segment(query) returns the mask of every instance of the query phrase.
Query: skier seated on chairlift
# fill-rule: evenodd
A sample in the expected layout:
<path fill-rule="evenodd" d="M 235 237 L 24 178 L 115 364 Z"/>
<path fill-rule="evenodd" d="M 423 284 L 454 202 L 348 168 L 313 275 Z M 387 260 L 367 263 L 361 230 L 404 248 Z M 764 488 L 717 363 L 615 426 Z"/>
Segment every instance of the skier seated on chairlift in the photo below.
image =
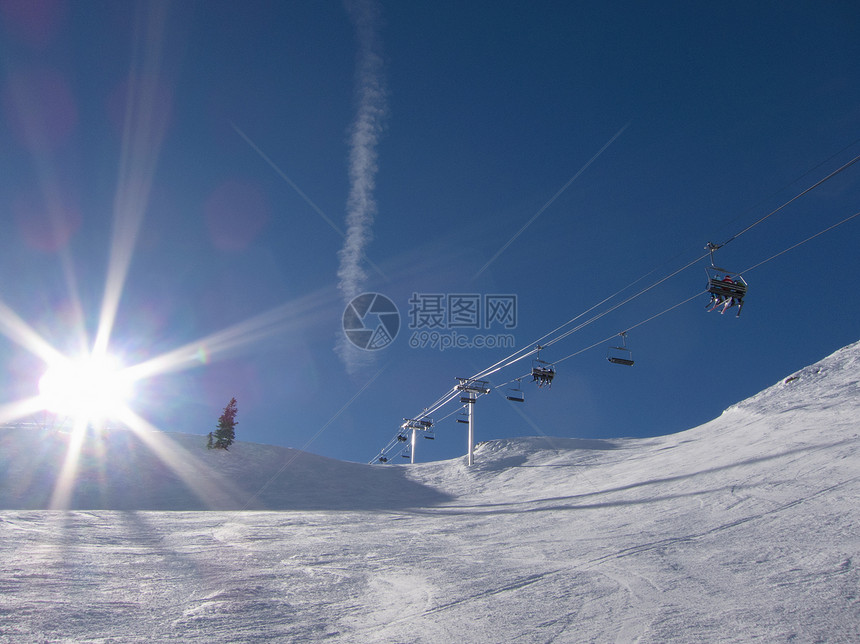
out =
<path fill-rule="evenodd" d="M 723 295 L 712 291 L 710 301 L 706 308 L 713 310 L 721 304 L 726 301 L 727 298 Z M 728 273 L 721 281 L 728 284 L 735 284 L 734 281 Z"/>
<path fill-rule="evenodd" d="M 547 385 L 551 386 L 552 380 L 554 376 L 554 371 L 550 368 L 535 368 L 533 371 L 533 378 L 540 388 L 541 386 Z"/>
<path fill-rule="evenodd" d="M 725 301 L 725 297 L 721 294 L 711 291 L 711 300 L 707 308 L 713 306 L 717 305 Z M 734 284 L 735 282 L 728 273 L 721 281 L 728 284 Z"/>
<path fill-rule="evenodd" d="M 724 305 L 721 314 L 724 314 L 728 309 L 738 305 L 738 309 L 737 318 L 740 314 L 743 306 L 743 301 L 742 297 L 729 297 L 712 292 L 710 301 L 708 305 L 708 310 L 713 311 L 722 304 Z M 733 286 L 742 284 L 740 280 L 733 280 L 731 275 L 727 274 L 722 281 Z"/>

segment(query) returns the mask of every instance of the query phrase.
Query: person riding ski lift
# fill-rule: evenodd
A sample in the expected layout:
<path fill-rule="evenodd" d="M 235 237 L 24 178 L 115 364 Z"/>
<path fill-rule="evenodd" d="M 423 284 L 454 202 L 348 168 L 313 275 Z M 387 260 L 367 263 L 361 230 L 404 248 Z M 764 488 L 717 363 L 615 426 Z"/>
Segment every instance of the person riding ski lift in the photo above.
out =
<path fill-rule="evenodd" d="M 738 311 L 736 317 L 739 317 L 743 306 L 743 296 L 742 295 L 738 296 L 732 296 L 728 302 L 727 301 L 721 313 L 724 314 L 728 309 L 734 307 L 736 304 L 738 307 Z M 739 293 L 744 292 L 739 288 L 743 285 L 740 279 L 736 280 L 731 280 L 732 284 L 736 286 Z"/>
<path fill-rule="evenodd" d="M 730 298 L 721 293 L 711 292 L 711 298 L 708 305 L 706 307 L 709 311 L 713 311 L 721 305 L 725 303 L 727 307 L 723 309 L 723 314 L 727 308 L 730 308 L 729 301 Z M 722 280 L 722 282 L 733 286 L 739 283 L 732 279 L 731 274 L 726 274 Z M 730 299 L 734 302 L 735 297 Z M 733 302 L 730 306 L 734 306 Z"/>

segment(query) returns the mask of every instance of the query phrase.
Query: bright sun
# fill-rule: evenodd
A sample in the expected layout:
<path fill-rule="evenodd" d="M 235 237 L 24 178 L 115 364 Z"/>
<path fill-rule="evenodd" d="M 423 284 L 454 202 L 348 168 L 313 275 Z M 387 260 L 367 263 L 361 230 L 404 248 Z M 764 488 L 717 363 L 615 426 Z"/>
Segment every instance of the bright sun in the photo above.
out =
<path fill-rule="evenodd" d="M 132 394 L 132 384 L 130 379 L 124 375 L 122 367 L 118 360 L 109 356 L 83 358 L 75 360 L 68 359 L 51 365 L 39 381 L 39 388 L 45 409 L 81 422 L 105 420 L 115 416 L 126 405 Z"/>

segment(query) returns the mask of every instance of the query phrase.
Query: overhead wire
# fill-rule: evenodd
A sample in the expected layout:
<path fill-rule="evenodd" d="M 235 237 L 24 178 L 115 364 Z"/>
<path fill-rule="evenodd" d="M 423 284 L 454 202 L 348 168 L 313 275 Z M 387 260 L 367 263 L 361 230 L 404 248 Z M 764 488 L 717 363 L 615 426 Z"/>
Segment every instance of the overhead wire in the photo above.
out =
<path fill-rule="evenodd" d="M 743 211 L 733 218 L 724 223 L 724 227 L 726 228 L 743 217 L 748 213 L 753 211 L 777 195 L 786 191 L 789 187 L 798 182 L 807 176 L 841 155 L 846 151 L 854 147 L 860 142 L 860 137 L 840 149 L 828 157 L 817 163 L 802 174 L 774 191 L 769 195 Z"/>
<path fill-rule="evenodd" d="M 541 346 L 546 347 L 558 342 L 644 294 L 659 285 L 707 257 L 709 254 L 704 254 L 663 278 L 643 289 L 619 303 L 547 342 Z M 802 191 L 766 215 L 737 233 L 718 246 L 722 247 L 747 232 L 801 197 L 829 180 L 860 160 L 860 154 L 840 167 Z M 538 345 L 549 336 L 572 323 L 604 303 L 610 300 L 642 279 L 639 278 L 630 284 L 589 309 L 554 329 L 526 347 Z M 537 352 L 533 350 L 515 360 L 507 362 L 508 358 L 499 361 L 494 365 L 480 373 L 480 377 L 484 377 L 499 370 L 492 368 L 503 363 L 507 366 Z M 512 355 L 513 357 L 524 349 L 522 349 Z"/>
<path fill-rule="evenodd" d="M 780 211 L 798 199 L 824 183 L 828 180 L 837 175 L 860 160 L 860 155 L 858 155 L 839 168 L 829 174 L 784 203 L 780 206 L 751 224 L 722 243 L 717 248 L 724 246 L 753 228 Z"/>
<path fill-rule="evenodd" d="M 626 286 L 600 301 L 571 319 L 535 340 L 527 344 L 521 349 L 506 357 L 480 372 L 471 377 L 474 380 L 484 378 L 494 373 L 534 354 L 539 350 L 535 347 L 541 346 L 541 342 L 600 306 L 613 299 L 645 278 L 657 269 L 653 269 L 649 273 L 638 278 Z M 516 355 L 523 352 L 527 352 L 523 355 L 519 356 Z M 700 257 L 695 261 L 700 261 Z"/>
<path fill-rule="evenodd" d="M 844 224 L 860 215 L 859 211 L 833 224 L 773 255 L 745 269 L 742 273 L 748 273 L 761 266 L 796 248 Z M 694 295 L 673 305 L 662 311 L 626 328 L 622 333 L 626 333 L 647 323 L 695 299 L 708 292 L 707 290 L 702 290 Z M 596 347 L 604 344 L 618 335 L 617 333 L 567 356 L 554 360 L 554 364 L 558 364 L 568 359 L 578 355 Z M 515 378 L 508 382 L 514 382 Z"/>
<path fill-rule="evenodd" d="M 479 372 L 467 380 L 476 380 L 483 379 L 536 353 L 541 349 L 557 343 L 639 297 L 661 284 L 706 258 L 709 254 L 704 254 L 659 280 L 609 308 L 593 316 L 584 322 L 545 342 L 546 339 L 627 290 L 656 270 L 638 278 L 626 286 L 532 342 Z M 853 165 L 860 160 L 858 155 L 767 214 L 733 235 L 719 245 L 712 245 L 716 249 L 721 248 L 765 221 L 802 197 Z M 858 212 L 828 227 L 743 271 L 748 272 L 841 225 L 860 215 Z M 436 400 L 433 404 L 415 418 L 419 419 L 426 418 L 440 409 L 458 395 L 458 390 L 455 386 Z M 643 325 L 683 305 L 708 291 L 704 290 L 626 329 L 625 332 Z M 619 334 L 615 333 L 607 338 L 553 362 L 557 364 L 606 343 Z M 495 387 L 503 386 L 528 375 L 524 374 Z M 393 440 L 382 450 L 381 455 L 391 448 Z M 444 417 L 445 419 L 456 413 L 456 410 Z"/>
<path fill-rule="evenodd" d="M 744 272 L 748 273 L 762 265 L 771 261 L 784 254 L 841 225 L 860 215 L 860 211 L 857 212 L 834 224 L 795 244 L 748 268 Z"/>

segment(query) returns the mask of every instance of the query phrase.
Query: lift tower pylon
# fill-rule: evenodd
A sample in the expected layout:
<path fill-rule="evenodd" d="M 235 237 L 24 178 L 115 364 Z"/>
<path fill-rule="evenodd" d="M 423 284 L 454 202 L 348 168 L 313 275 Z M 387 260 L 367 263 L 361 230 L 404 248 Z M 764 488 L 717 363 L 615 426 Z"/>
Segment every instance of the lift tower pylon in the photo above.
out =
<path fill-rule="evenodd" d="M 468 410 L 468 441 L 467 464 L 470 466 L 474 464 L 474 406 L 478 396 L 488 394 L 490 390 L 488 381 L 468 378 L 457 378 L 460 384 L 456 387 L 462 394 L 459 400 L 466 405 Z"/>

